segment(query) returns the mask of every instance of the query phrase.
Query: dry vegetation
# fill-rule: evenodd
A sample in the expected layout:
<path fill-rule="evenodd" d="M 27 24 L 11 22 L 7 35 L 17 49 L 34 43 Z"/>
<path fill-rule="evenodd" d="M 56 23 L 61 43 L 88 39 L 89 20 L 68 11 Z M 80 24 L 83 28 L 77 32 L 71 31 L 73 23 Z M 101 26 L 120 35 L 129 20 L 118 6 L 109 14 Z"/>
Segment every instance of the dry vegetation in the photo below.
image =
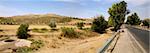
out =
<path fill-rule="evenodd" d="M 1 24 L 5 23 L 7 24 L 1 25 L 0 26 L 0 41 L 5 41 L 3 40 L 11 39 L 18 40 L 16 32 L 20 25 L 10 25 L 11 22 L 11 24 L 15 23 L 19 24 L 24 23 L 30 23 L 28 30 L 28 35 L 29 33 L 30 37 L 26 39 L 24 39 L 32 42 L 30 47 L 17 47 L 9 49 L 7 47 L 6 51 L 0 50 L 0 53 L 10 52 L 19 53 L 29 53 L 27 52 L 36 53 L 96 53 L 98 49 L 99 48 L 103 45 L 105 41 L 110 38 L 112 33 L 107 33 L 101 34 L 91 31 L 90 27 L 92 26 L 89 24 L 84 24 L 84 27 L 81 29 L 77 28 L 76 23 L 81 22 L 86 23 L 90 23 L 93 21 L 90 19 L 86 19 L 72 18 L 64 16 L 61 16 L 53 14 L 48 14 L 44 15 L 32 15 L 16 16 L 9 18 L 1 18 L 0 21 Z M 50 26 L 48 26 L 49 23 L 51 19 L 54 19 L 54 17 L 57 22 L 57 26 L 53 31 Z M 10 20 L 13 20 L 8 24 L 6 23 Z M 0 46 L 2 46 L 2 43 L 0 43 Z"/>

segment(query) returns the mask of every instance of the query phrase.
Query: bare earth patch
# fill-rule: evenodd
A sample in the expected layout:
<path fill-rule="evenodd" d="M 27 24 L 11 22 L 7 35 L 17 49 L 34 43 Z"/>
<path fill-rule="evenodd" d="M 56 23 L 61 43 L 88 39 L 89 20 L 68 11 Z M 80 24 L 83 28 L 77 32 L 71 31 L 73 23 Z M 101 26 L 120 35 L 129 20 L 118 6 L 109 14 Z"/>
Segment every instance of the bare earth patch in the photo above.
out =
<path fill-rule="evenodd" d="M 33 53 L 96 53 L 99 48 L 103 45 L 106 40 L 110 38 L 111 34 L 102 34 L 102 35 L 89 38 L 85 39 L 74 39 L 62 38 L 62 36 L 60 40 L 58 37 L 49 38 L 41 37 L 43 36 L 37 37 L 36 35 L 37 39 L 38 39 L 38 38 L 42 40 L 45 40 L 46 45 L 42 48 L 39 50 Z"/>

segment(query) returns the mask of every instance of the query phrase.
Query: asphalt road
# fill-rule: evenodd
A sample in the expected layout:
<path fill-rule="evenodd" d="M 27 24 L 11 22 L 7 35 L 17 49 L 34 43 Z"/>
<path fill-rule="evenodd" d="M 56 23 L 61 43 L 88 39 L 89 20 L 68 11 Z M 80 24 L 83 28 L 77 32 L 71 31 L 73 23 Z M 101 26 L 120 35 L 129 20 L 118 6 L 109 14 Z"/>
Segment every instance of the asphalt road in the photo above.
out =
<path fill-rule="evenodd" d="M 135 38 L 146 51 L 148 53 L 149 51 L 149 41 L 150 43 L 149 39 L 150 33 L 149 35 L 150 31 L 146 30 L 138 29 L 139 28 L 129 27 L 128 25 L 127 29 L 132 33 L 133 37 L 135 37 Z"/>

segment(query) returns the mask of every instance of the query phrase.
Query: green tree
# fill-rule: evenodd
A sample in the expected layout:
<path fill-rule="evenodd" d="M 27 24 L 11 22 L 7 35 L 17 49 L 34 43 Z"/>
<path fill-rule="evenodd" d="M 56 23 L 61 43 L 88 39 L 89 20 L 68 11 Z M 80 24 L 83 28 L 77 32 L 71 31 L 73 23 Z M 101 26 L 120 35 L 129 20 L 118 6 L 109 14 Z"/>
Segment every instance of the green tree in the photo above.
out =
<path fill-rule="evenodd" d="M 114 24 L 113 23 L 113 19 L 111 15 L 108 20 L 108 26 L 113 26 Z"/>
<path fill-rule="evenodd" d="M 84 23 L 82 22 L 78 22 L 77 25 L 78 28 L 81 29 L 82 29 L 83 26 L 84 28 Z"/>
<path fill-rule="evenodd" d="M 136 13 L 132 14 L 132 15 L 127 17 L 127 19 L 126 23 L 132 25 L 139 25 L 141 23 L 140 19 Z"/>
<path fill-rule="evenodd" d="M 107 27 L 107 23 L 108 25 L 107 20 L 106 22 L 103 16 L 100 16 L 98 17 L 95 19 L 94 19 L 91 29 L 96 32 L 101 33 L 103 33 Z"/>
<path fill-rule="evenodd" d="M 150 23 L 150 19 L 146 18 L 148 19 L 145 19 L 142 21 L 143 25 L 148 27 L 149 29 Z"/>
<path fill-rule="evenodd" d="M 127 10 L 127 3 L 125 1 L 121 1 L 120 3 L 113 4 L 111 8 L 109 8 L 108 12 L 110 15 L 108 22 L 109 22 L 109 25 L 113 26 L 115 31 L 117 31 L 124 22 L 125 18 L 126 15 L 129 14 L 129 10 Z"/>
<path fill-rule="evenodd" d="M 49 26 L 53 29 L 57 27 L 56 24 L 55 20 L 53 18 L 50 22 Z"/>
<path fill-rule="evenodd" d="M 23 39 L 27 39 L 29 37 L 27 33 L 29 25 L 27 24 L 21 24 L 19 28 L 18 29 L 17 34 L 18 38 Z"/>

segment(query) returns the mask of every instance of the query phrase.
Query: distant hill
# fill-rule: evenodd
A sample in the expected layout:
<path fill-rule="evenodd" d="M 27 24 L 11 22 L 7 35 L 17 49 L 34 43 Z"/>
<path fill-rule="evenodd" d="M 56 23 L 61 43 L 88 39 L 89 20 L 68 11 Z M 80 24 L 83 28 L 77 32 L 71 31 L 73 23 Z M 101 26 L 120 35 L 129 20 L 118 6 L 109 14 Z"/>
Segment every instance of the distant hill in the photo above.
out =
<path fill-rule="evenodd" d="M 9 17 L 0 17 L 0 23 L 3 24 L 19 24 L 23 23 L 34 24 L 38 25 L 39 24 L 50 24 L 48 23 L 52 20 L 51 19 L 55 20 L 57 23 L 62 23 L 69 22 L 77 20 L 80 21 L 78 20 L 85 21 L 86 19 L 77 18 L 73 17 L 64 16 L 53 14 L 30 14 L 28 15 L 21 15 Z"/>

